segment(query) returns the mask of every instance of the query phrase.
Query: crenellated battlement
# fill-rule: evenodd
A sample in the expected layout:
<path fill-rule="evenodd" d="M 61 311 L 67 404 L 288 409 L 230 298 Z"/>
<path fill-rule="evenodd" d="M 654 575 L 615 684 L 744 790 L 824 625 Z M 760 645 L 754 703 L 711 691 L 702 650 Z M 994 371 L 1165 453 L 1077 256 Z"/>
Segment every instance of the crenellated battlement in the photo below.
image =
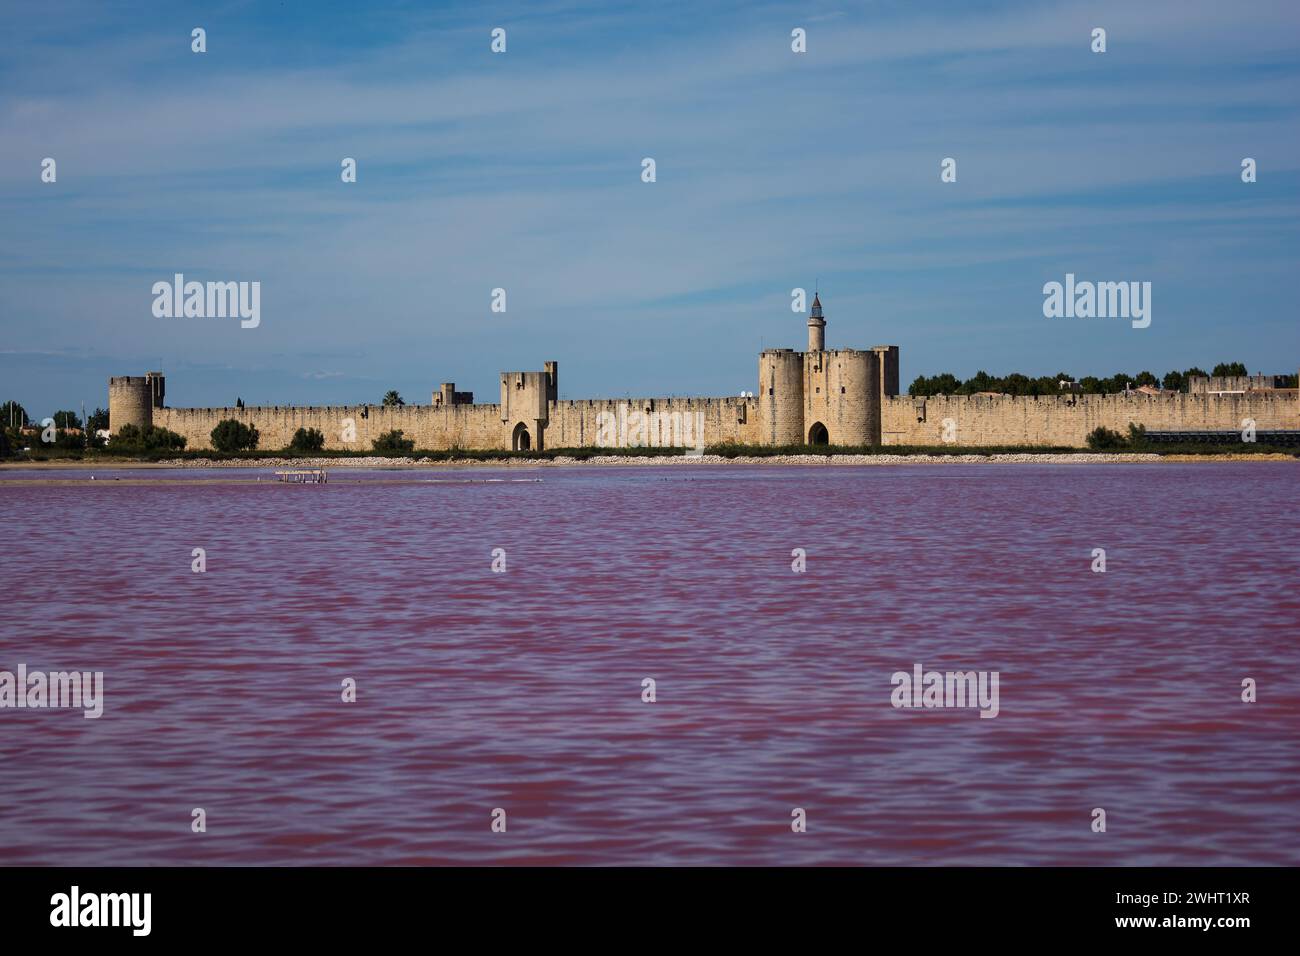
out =
<path fill-rule="evenodd" d="M 1096 394 L 1067 394 L 1053 396 L 967 395 L 917 397 L 899 396 L 885 401 L 882 419 L 883 444 L 927 446 L 947 444 L 974 446 L 1007 445 L 1085 447 L 1088 434 L 1101 426 L 1124 435 L 1130 425 L 1140 425 L 1151 431 L 1191 431 L 1242 430 L 1248 420 L 1259 430 L 1300 428 L 1300 396 L 1294 389 L 1233 394 L 1140 393 Z"/>
<path fill-rule="evenodd" d="M 558 399 L 558 363 L 548 360 L 541 371 L 501 372 L 499 403 L 475 404 L 472 393 L 456 391 L 454 383 L 442 383 L 428 405 L 248 406 L 174 409 L 165 406 L 163 373 L 109 378 L 110 426 L 115 432 L 124 424 L 163 426 L 186 437 L 188 449 L 209 448 L 211 430 L 223 419 L 235 419 L 258 428 L 261 448 L 286 448 L 299 428 L 319 429 L 328 449 L 369 450 L 378 436 L 398 429 L 420 449 L 532 450 L 603 445 L 612 415 L 621 424 L 650 421 L 661 431 L 664 422 L 686 416 L 702 430 L 704 444 L 799 445 L 1043 445 L 1085 447 L 1088 433 L 1101 426 L 1123 433 L 1131 423 L 1152 430 L 1201 431 L 1243 428 L 1248 419 L 1260 430 L 1300 428 L 1300 391 L 1264 387 L 1278 377 L 1255 376 L 1238 392 L 1201 388 L 1193 393 L 1085 395 L 1073 392 L 1044 396 L 976 395 L 913 397 L 899 394 L 899 347 L 825 348 L 826 319 L 818 295 L 808 324 L 811 349 L 767 348 L 758 355 L 758 386 L 752 395 Z"/>

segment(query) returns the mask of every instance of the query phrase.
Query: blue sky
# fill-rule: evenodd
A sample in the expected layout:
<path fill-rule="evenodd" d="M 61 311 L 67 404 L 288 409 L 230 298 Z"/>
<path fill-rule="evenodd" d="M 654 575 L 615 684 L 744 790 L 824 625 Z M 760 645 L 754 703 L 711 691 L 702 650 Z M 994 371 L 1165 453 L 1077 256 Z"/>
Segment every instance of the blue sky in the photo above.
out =
<path fill-rule="evenodd" d="M 733 393 L 754 388 L 760 347 L 804 347 L 804 320 L 790 311 L 790 289 L 821 284 L 829 347 L 901 346 L 902 381 L 940 372 L 1102 375 L 1243 360 L 1252 371 L 1295 372 L 1300 360 L 1295 284 L 1300 260 L 1300 6 L 1289 2 L 1039 2 L 730 4 L 222 3 L 117 4 L 53 2 L 4 6 L 0 20 L 0 400 L 15 397 L 33 414 L 106 403 L 106 376 L 165 370 L 170 405 L 376 402 L 389 387 L 423 403 L 442 380 L 495 402 L 498 372 L 560 361 L 562 397 Z M 260 281 L 263 319 L 255 330 L 230 320 L 154 318 L 150 286 L 179 272 L 191 279 Z M 1085 280 L 1152 282 L 1152 324 L 1043 317 L 1042 285 L 1070 272 Z M 357 158 L 358 183 L 340 182 L 341 158 Z M 208 53 L 190 52 L 190 30 L 206 28 Z M 1090 29 L 1107 29 L 1107 53 L 1090 52 Z M 507 29 L 507 53 L 489 52 L 492 28 Z M 1259 182 L 1241 183 L 1240 161 L 1257 159 Z M 939 162 L 957 159 L 957 183 L 940 183 Z M 40 182 L 40 161 L 56 158 L 58 183 Z M 791 53 L 790 30 L 807 30 L 808 53 Z M 494 287 L 507 289 L 508 312 L 489 311 Z M 656 159 L 657 183 L 641 182 L 641 159 Z"/>

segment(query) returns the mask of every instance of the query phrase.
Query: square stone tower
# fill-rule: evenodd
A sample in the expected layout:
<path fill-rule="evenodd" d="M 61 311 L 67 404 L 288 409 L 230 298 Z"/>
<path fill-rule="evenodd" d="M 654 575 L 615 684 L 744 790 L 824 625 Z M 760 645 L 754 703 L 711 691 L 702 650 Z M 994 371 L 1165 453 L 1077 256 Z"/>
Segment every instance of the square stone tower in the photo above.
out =
<path fill-rule="evenodd" d="M 549 421 L 549 406 L 558 399 L 558 362 L 545 362 L 545 370 L 538 372 L 501 372 L 501 384 L 500 419 L 507 427 L 510 437 L 510 447 L 514 450 L 541 450 L 545 447 L 544 440 L 545 429 Z"/>

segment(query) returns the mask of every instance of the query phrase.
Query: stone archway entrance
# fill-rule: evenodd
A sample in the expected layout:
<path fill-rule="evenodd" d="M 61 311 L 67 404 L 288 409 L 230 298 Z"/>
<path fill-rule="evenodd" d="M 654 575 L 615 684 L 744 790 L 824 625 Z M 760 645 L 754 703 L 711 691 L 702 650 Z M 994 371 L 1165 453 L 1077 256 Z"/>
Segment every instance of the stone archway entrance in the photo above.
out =
<path fill-rule="evenodd" d="M 516 451 L 525 451 L 531 449 L 531 439 L 526 423 L 520 422 L 516 426 L 513 432 L 512 439 L 512 449 Z"/>
<path fill-rule="evenodd" d="M 811 427 L 808 434 L 808 445 L 825 445 L 829 444 L 828 430 L 822 423 L 816 422 Z"/>

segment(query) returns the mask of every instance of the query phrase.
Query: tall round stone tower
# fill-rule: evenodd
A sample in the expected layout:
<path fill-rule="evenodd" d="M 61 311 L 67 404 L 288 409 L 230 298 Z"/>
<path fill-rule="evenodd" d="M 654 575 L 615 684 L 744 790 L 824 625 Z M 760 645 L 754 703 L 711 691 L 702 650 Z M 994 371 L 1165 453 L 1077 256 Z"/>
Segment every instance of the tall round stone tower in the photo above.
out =
<path fill-rule="evenodd" d="M 878 443 L 878 403 L 875 399 L 878 388 L 877 358 L 873 352 L 853 349 L 843 349 L 809 354 L 805 360 L 804 409 L 807 444 L 819 443 L 813 433 L 819 424 L 824 429 L 825 441 L 833 445 L 856 446 Z"/>
<path fill-rule="evenodd" d="M 109 410 L 110 430 L 115 434 L 125 425 L 133 425 L 144 430 L 152 425 L 152 412 L 155 407 L 163 407 L 165 380 L 161 372 L 151 372 L 143 376 L 127 376 L 109 377 Z"/>
<path fill-rule="evenodd" d="M 759 417 L 763 443 L 775 445 L 796 445 L 804 443 L 803 432 L 803 355 L 790 349 L 772 349 L 761 352 L 759 363 Z"/>

